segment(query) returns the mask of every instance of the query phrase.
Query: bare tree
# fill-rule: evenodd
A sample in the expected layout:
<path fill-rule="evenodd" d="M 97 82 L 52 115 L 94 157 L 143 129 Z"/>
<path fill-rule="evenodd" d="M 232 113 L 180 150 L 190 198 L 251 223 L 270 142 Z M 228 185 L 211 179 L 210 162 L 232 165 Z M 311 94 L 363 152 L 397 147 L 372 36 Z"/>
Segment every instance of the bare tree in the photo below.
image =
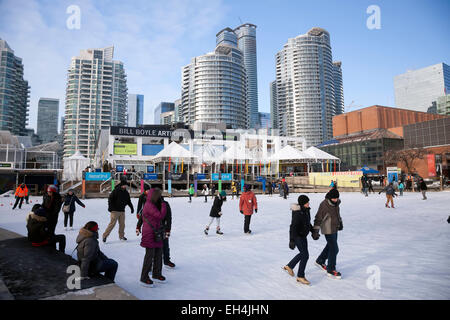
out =
<path fill-rule="evenodd" d="M 401 150 L 390 150 L 385 153 L 385 162 L 388 166 L 388 164 L 396 165 L 401 162 L 405 167 L 407 172 L 405 173 L 410 174 L 414 173 L 415 169 L 414 164 L 416 160 L 423 159 L 427 153 L 426 149 L 419 146 L 415 147 L 413 146 L 409 148 Z"/>

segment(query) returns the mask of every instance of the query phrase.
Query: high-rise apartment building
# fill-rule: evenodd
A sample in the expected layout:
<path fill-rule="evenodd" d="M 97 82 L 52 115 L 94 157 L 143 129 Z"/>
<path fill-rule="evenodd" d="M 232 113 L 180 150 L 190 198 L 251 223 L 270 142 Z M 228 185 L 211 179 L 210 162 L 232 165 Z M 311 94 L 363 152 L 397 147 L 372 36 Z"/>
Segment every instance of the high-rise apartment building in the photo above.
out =
<path fill-rule="evenodd" d="M 336 115 L 344 113 L 344 100 L 343 87 L 342 68 L 341 70 L 342 62 L 340 61 L 335 61 L 337 62 L 333 62 L 333 81 L 334 85 L 335 101 L 335 113 Z"/>
<path fill-rule="evenodd" d="M 247 77 L 242 52 L 237 46 L 237 35 L 231 28 L 225 28 L 216 35 L 216 46 L 215 51 L 192 59 L 190 64 L 182 69 L 181 120 L 187 124 L 193 125 L 195 121 L 216 123 L 221 122 L 233 128 L 249 128 L 249 116 L 247 108 Z"/>
<path fill-rule="evenodd" d="M 256 34 L 256 25 L 247 23 L 233 29 L 237 36 L 237 40 L 238 48 L 242 51 L 245 69 L 246 69 L 247 79 L 247 111 L 249 115 L 249 128 L 255 128 L 259 125 L 258 102 L 257 68 Z"/>
<path fill-rule="evenodd" d="M 129 94 L 128 97 L 128 126 L 131 127 L 137 127 L 143 125 L 144 121 L 143 119 L 144 115 L 144 96 L 139 94 Z"/>
<path fill-rule="evenodd" d="M 271 127 L 274 129 L 278 129 L 278 119 L 277 100 L 276 81 L 272 81 L 270 84 L 270 111 L 271 123 Z"/>
<path fill-rule="evenodd" d="M 68 79 L 66 91 L 65 123 L 64 134 L 64 157 L 68 157 L 78 150 L 85 156 L 92 159 L 95 154 L 95 146 L 98 135 L 101 129 L 107 129 L 111 126 L 126 126 L 127 106 L 127 87 L 125 70 L 122 62 L 113 60 L 114 47 L 107 48 L 82 50 L 79 56 L 72 58 L 70 67 L 68 71 Z"/>
<path fill-rule="evenodd" d="M 336 113 L 335 77 L 337 65 L 333 64 L 329 33 L 324 29 L 315 27 L 311 29 L 305 34 L 289 39 L 281 51 L 276 54 L 276 101 L 278 116 L 278 126 L 281 135 L 303 137 L 306 141 L 307 146 L 314 146 L 328 140 L 332 137 L 332 118 Z M 342 75 L 337 77 L 342 81 Z M 342 83 L 336 86 L 342 88 Z"/>
<path fill-rule="evenodd" d="M 442 96 L 437 98 L 436 108 L 437 114 L 445 115 L 449 115 L 450 117 L 450 94 L 446 94 L 448 95 Z"/>
<path fill-rule="evenodd" d="M 40 138 L 43 143 L 47 143 L 52 142 L 57 140 L 58 131 L 59 103 L 59 99 L 47 98 L 40 98 L 38 104 L 37 127 L 37 134 Z"/>
<path fill-rule="evenodd" d="M 268 129 L 272 128 L 271 123 L 271 113 L 259 112 L 258 117 L 258 124 L 257 128 L 262 129 Z"/>
<path fill-rule="evenodd" d="M 438 97 L 446 95 L 450 92 L 450 67 L 444 63 L 440 63 L 434 65 L 401 74 L 394 77 L 395 103 L 397 107 L 416 111 L 427 112 L 427 110 Z"/>
<path fill-rule="evenodd" d="M 27 81 L 23 79 L 24 71 L 24 67 L 21 58 L 15 56 L 13 51 L 5 40 L 0 39 L 0 130 L 10 131 L 14 135 L 27 135 L 26 127 L 28 118 L 30 88 Z"/>

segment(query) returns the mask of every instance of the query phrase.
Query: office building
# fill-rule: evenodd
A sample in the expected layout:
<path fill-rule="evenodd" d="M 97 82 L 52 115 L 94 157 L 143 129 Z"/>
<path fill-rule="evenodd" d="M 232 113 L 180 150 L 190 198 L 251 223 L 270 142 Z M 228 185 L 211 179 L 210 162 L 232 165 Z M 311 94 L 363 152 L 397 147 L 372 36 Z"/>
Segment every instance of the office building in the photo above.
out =
<path fill-rule="evenodd" d="M 277 101 L 276 82 L 277 81 L 272 81 L 270 84 L 270 111 L 271 123 L 271 127 L 274 129 L 278 129 L 278 118 Z"/>
<path fill-rule="evenodd" d="M 27 81 L 23 79 L 24 73 L 24 66 L 21 58 L 15 56 L 13 51 L 5 40 L 0 39 L 0 130 L 10 131 L 12 135 L 27 135 L 26 128 L 28 119 L 29 105 L 30 88 Z"/>
<path fill-rule="evenodd" d="M 394 77 L 394 81 L 395 101 L 396 107 L 416 111 L 428 112 L 426 111 L 438 97 L 446 95 L 450 90 L 450 67 L 444 63 L 440 63 L 434 65 L 401 74 Z"/>
<path fill-rule="evenodd" d="M 450 115 L 450 95 L 446 95 L 444 96 L 438 97 L 438 98 L 436 102 L 436 110 L 438 114 L 445 115 Z"/>
<path fill-rule="evenodd" d="M 57 140 L 58 130 L 59 104 L 59 99 L 47 98 L 40 98 L 38 104 L 37 127 L 37 134 L 40 138 L 43 143 L 47 143 L 52 142 Z"/>
<path fill-rule="evenodd" d="M 143 119 L 144 117 L 144 96 L 139 94 L 129 94 L 128 97 L 128 126 L 131 127 L 137 127 L 143 125 L 144 121 Z"/>
<path fill-rule="evenodd" d="M 342 62 L 340 61 L 336 61 L 338 62 L 333 62 L 333 81 L 334 85 L 335 103 L 335 113 L 336 115 L 344 113 L 344 98 L 343 87 L 342 70 L 341 65 L 342 67 Z"/>
<path fill-rule="evenodd" d="M 162 116 L 164 113 L 167 118 L 167 112 L 174 112 L 175 108 L 175 104 L 171 102 L 162 102 L 155 108 L 154 113 L 154 124 L 162 124 L 163 118 L 162 120 Z"/>
<path fill-rule="evenodd" d="M 258 124 L 257 128 L 264 129 L 268 129 L 272 128 L 271 123 L 271 115 L 270 113 L 260 112 L 258 114 Z"/>
<path fill-rule="evenodd" d="M 68 73 L 68 79 L 66 91 L 65 123 L 64 132 L 64 158 L 72 155 L 78 150 L 85 156 L 92 159 L 95 154 L 95 146 L 100 129 L 107 129 L 111 126 L 127 126 L 127 87 L 126 76 L 123 63 L 113 59 L 114 47 L 113 46 L 101 49 L 95 49 L 81 50 L 80 55 L 72 58 Z"/>

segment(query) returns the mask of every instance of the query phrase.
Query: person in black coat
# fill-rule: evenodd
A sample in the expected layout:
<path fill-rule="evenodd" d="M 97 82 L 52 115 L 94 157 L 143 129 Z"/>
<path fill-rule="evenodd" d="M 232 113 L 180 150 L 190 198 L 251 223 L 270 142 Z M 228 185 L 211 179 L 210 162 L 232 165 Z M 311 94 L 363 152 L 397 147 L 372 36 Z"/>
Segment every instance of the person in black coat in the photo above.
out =
<path fill-rule="evenodd" d="M 205 234 L 208 235 L 209 228 L 213 222 L 215 219 L 217 224 L 216 230 L 216 234 L 223 235 L 223 232 L 221 232 L 220 227 L 220 218 L 222 214 L 222 205 L 225 200 L 226 202 L 226 194 L 223 190 L 220 194 L 215 196 L 214 200 L 213 205 L 210 211 L 210 215 L 211 219 L 209 223 L 206 227 L 204 231 Z"/>
<path fill-rule="evenodd" d="M 420 178 L 419 187 L 422 193 L 423 197 L 422 201 L 423 200 L 426 200 L 427 198 L 426 196 L 427 186 L 424 180 Z"/>
<path fill-rule="evenodd" d="M 43 201 L 42 205 L 45 209 L 46 213 L 46 217 L 48 221 L 48 227 L 49 231 L 53 236 L 55 233 L 55 231 L 58 220 L 59 213 L 61 209 L 62 203 L 62 198 L 57 189 L 55 185 L 51 185 L 47 187 L 47 192 L 43 196 Z"/>
<path fill-rule="evenodd" d="M 148 184 L 144 184 L 144 192 L 139 196 L 137 210 L 137 219 L 140 219 L 146 200 L 147 193 L 151 188 Z"/>
<path fill-rule="evenodd" d="M 300 252 L 283 268 L 292 276 L 294 276 L 294 268 L 300 261 L 297 277 L 297 281 L 303 284 L 309 285 L 310 283 L 305 277 L 305 269 L 309 256 L 307 238 L 308 234 L 313 230 L 310 220 L 311 220 L 310 215 L 309 198 L 305 195 L 300 195 L 298 198 L 298 204 L 291 204 L 292 218 L 289 234 L 290 238 L 289 245 L 289 249 L 294 250 L 296 246 Z"/>
<path fill-rule="evenodd" d="M 83 202 L 81 202 L 72 189 L 70 189 L 64 198 L 63 207 L 62 212 L 63 210 L 64 216 L 64 227 L 66 231 L 68 230 L 67 225 L 67 223 L 70 217 L 70 228 L 72 231 L 73 227 L 73 219 L 74 213 L 76 210 L 75 202 L 76 203 L 82 207 L 85 208 L 85 206 Z M 68 211 L 65 211 L 67 207 Z"/>

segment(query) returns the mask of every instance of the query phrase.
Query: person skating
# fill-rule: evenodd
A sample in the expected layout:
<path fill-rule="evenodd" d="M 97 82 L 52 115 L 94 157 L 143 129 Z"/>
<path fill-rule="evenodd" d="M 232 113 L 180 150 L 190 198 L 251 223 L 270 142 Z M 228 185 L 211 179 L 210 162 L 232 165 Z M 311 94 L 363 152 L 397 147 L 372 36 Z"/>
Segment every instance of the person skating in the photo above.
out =
<path fill-rule="evenodd" d="M 141 194 L 138 199 L 137 213 L 136 214 L 138 220 L 141 219 L 142 210 L 143 210 L 146 201 L 146 197 L 147 195 L 149 190 L 151 189 L 149 185 L 148 184 L 144 184 L 144 190 Z"/>
<path fill-rule="evenodd" d="M 393 197 L 397 196 L 397 195 L 393 186 L 393 184 L 391 181 L 387 186 L 380 191 L 379 194 L 381 194 L 381 192 L 386 192 L 386 200 L 387 198 L 385 205 L 386 208 L 390 208 L 389 203 L 391 203 L 391 207 L 394 208 L 395 208 L 394 206 Z"/>
<path fill-rule="evenodd" d="M 238 197 L 236 184 L 233 181 L 231 187 L 232 197 L 232 199 L 233 201 L 235 194 L 238 199 Z"/>
<path fill-rule="evenodd" d="M 145 248 L 146 252 L 143 263 L 140 281 L 143 286 L 149 287 L 153 286 L 153 280 L 150 279 L 149 274 L 152 270 L 152 278 L 160 282 L 164 282 L 166 278 L 162 274 L 162 254 L 164 231 L 161 227 L 161 223 L 165 216 L 167 211 L 166 204 L 162 200 L 161 195 L 162 193 L 160 189 L 156 188 L 149 191 L 145 205 L 142 214 L 143 221 L 142 228 L 142 235 L 141 246 Z"/>
<path fill-rule="evenodd" d="M 371 193 L 369 192 L 375 193 L 374 189 L 373 188 L 373 183 L 372 178 L 369 178 L 368 181 L 368 192 Z"/>
<path fill-rule="evenodd" d="M 398 187 L 400 194 L 400 196 L 403 196 L 403 192 L 405 187 L 403 181 L 401 181 Z"/>
<path fill-rule="evenodd" d="M 427 190 L 427 186 L 424 180 L 421 178 L 419 183 L 419 187 L 422 193 L 423 197 L 422 201 L 427 199 L 426 194 Z"/>
<path fill-rule="evenodd" d="M 268 193 L 270 197 L 271 197 L 273 193 L 272 184 L 270 181 L 267 186 Z"/>
<path fill-rule="evenodd" d="M 240 198 L 239 207 L 240 213 L 244 215 L 245 216 L 244 223 L 244 232 L 245 234 L 249 234 L 251 233 L 250 226 L 251 217 L 253 213 L 253 212 L 257 213 L 257 201 L 255 195 L 250 189 L 251 189 L 250 185 L 246 184 L 245 186 L 244 184 L 244 193 L 242 194 Z"/>
<path fill-rule="evenodd" d="M 85 208 L 85 206 L 83 202 L 81 202 L 75 194 L 73 190 L 74 189 L 70 189 L 64 198 L 64 200 L 62 210 L 64 214 L 64 227 L 67 232 L 68 228 L 67 225 L 69 218 L 70 220 L 70 230 L 73 230 L 73 219 L 74 213 L 76 210 L 75 202 L 76 203 L 82 207 Z"/>
<path fill-rule="evenodd" d="M 224 201 L 226 201 L 226 192 L 222 190 L 220 194 L 215 196 L 214 202 L 209 215 L 211 218 L 209 224 L 207 224 L 204 232 L 207 236 L 208 234 L 209 228 L 215 219 L 217 225 L 216 229 L 216 233 L 220 235 L 224 234 L 221 232 L 220 227 L 220 219 L 222 215 L 222 206 Z"/>
<path fill-rule="evenodd" d="M 76 240 L 77 244 L 77 257 L 80 264 L 81 274 L 80 280 L 89 279 L 89 277 L 97 274 L 103 272 L 105 273 L 105 277 L 113 281 L 114 281 L 118 267 L 118 263 L 114 260 L 109 258 L 100 250 L 99 245 L 98 224 L 94 221 L 90 221 L 80 230 Z"/>
<path fill-rule="evenodd" d="M 48 221 L 49 230 L 52 234 L 56 234 L 55 233 L 56 226 L 58 222 L 59 213 L 61 209 L 62 203 L 62 198 L 57 189 L 55 185 L 51 185 L 47 187 L 47 192 L 43 196 L 43 201 L 42 206 L 45 208 Z"/>
<path fill-rule="evenodd" d="M 313 230 L 313 226 L 311 224 L 309 198 L 305 195 L 300 195 L 298 198 L 298 204 L 291 204 L 292 217 L 289 234 L 290 238 L 289 245 L 289 249 L 294 250 L 296 246 L 299 252 L 284 268 L 291 276 L 294 276 L 294 268 L 299 262 L 299 266 L 297 274 L 297 281 L 303 284 L 310 285 L 310 282 L 305 277 L 305 269 L 309 256 L 307 238 L 309 232 Z"/>
<path fill-rule="evenodd" d="M 19 209 L 21 209 L 24 200 L 28 195 L 28 189 L 24 182 L 22 184 L 17 187 L 15 193 L 15 202 L 13 208 L 12 207 L 13 211 L 19 204 Z"/>
<path fill-rule="evenodd" d="M 204 202 L 206 203 L 207 202 L 207 198 L 209 194 L 209 190 L 207 185 L 205 184 L 204 183 L 202 193 L 204 194 L 205 200 Z"/>
<path fill-rule="evenodd" d="M 108 197 L 108 210 L 111 214 L 111 219 L 109 224 L 102 236 L 104 242 L 105 242 L 118 221 L 119 223 L 119 236 L 120 240 L 127 240 L 124 233 L 125 227 L 125 208 L 127 205 L 130 207 L 132 215 L 134 212 L 134 208 L 130 198 L 130 196 L 126 188 L 127 186 L 126 181 L 122 181 L 122 182 L 118 184 Z"/>
<path fill-rule="evenodd" d="M 332 189 L 326 194 L 325 198 L 320 205 L 315 217 L 312 237 L 316 241 L 319 237 L 319 230 L 325 236 L 327 243 L 322 252 L 314 263 L 323 270 L 326 271 L 328 276 L 337 279 L 341 279 L 341 273 L 336 270 L 336 260 L 339 250 L 337 241 L 338 231 L 343 230 L 343 224 L 341 219 L 339 206 L 341 202 L 339 198 L 339 191 L 336 189 Z"/>
<path fill-rule="evenodd" d="M 364 174 L 361 178 L 362 187 L 362 191 L 365 196 L 368 197 L 368 191 L 369 185 L 367 181 L 367 178 Z"/>
<path fill-rule="evenodd" d="M 191 184 L 188 192 L 189 194 L 189 203 L 193 202 L 192 201 L 192 196 L 194 196 L 195 190 L 194 191 L 194 186 L 195 185 Z"/>

